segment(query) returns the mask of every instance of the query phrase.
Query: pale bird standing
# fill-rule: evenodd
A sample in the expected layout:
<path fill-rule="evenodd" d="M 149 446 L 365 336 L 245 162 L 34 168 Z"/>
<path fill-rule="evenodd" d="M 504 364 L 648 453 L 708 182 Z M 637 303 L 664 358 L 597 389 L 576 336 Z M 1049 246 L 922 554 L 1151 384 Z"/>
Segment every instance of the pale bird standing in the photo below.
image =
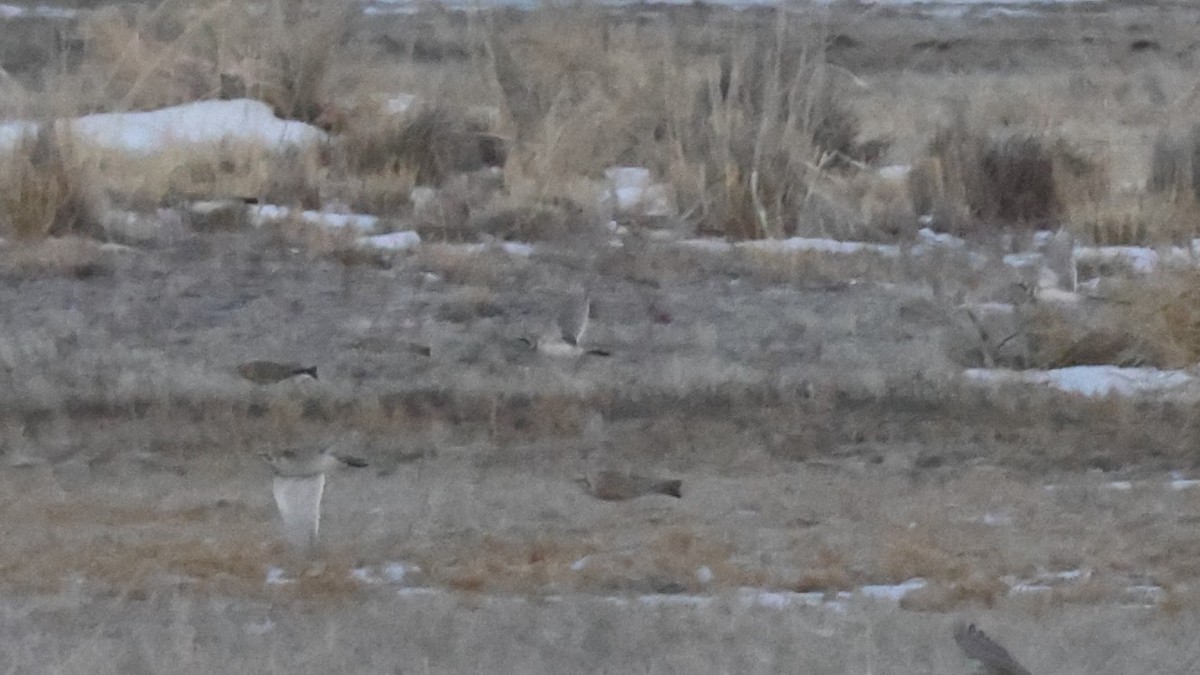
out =
<path fill-rule="evenodd" d="M 297 550 L 308 554 L 315 546 L 318 539 L 321 502 L 326 478 L 325 474 L 343 464 L 354 467 L 367 466 L 367 462 L 359 458 L 335 454 L 331 448 L 317 450 L 296 450 L 290 449 L 272 453 L 264 452 L 259 455 L 274 470 L 273 494 L 282 519 L 285 539 Z"/>
<path fill-rule="evenodd" d="M 586 293 L 570 297 L 563 304 L 556 319 L 562 340 L 569 345 L 577 346 L 581 343 L 589 323 L 591 308 L 590 294 Z"/>
<path fill-rule="evenodd" d="M 561 306 L 555 320 L 557 335 L 552 332 L 542 337 L 524 337 L 520 339 L 537 351 L 553 356 L 578 356 L 582 355 L 611 356 L 610 352 L 600 349 L 584 349 L 581 344 L 589 323 L 592 305 L 590 295 L 586 293 L 571 296 Z"/>
<path fill-rule="evenodd" d="M 588 494 L 605 501 L 622 501 L 655 494 L 664 495 L 676 498 L 681 498 L 682 481 L 678 479 L 663 479 L 613 471 L 599 471 L 575 480 Z"/>
<path fill-rule="evenodd" d="M 1029 671 L 1017 662 L 1006 649 L 973 624 L 960 624 L 955 627 L 954 638 L 959 647 L 974 665 L 977 673 L 984 675 L 1031 675 Z"/>
<path fill-rule="evenodd" d="M 279 362 L 259 360 L 242 363 L 237 368 L 237 372 L 244 378 L 257 384 L 274 384 L 291 378 L 305 376 L 317 379 L 317 368 L 313 366 L 304 366 L 297 362 Z"/>

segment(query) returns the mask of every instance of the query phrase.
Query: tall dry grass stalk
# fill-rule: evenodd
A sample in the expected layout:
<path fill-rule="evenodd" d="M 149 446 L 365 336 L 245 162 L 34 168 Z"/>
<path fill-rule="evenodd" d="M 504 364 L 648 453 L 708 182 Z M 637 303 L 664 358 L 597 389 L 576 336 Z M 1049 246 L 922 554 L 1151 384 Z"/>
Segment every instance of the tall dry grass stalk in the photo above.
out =
<path fill-rule="evenodd" d="M 820 191 L 817 184 L 832 172 L 863 165 L 867 146 L 859 143 L 857 119 L 842 97 L 842 88 L 854 77 L 824 61 L 824 41 L 782 16 L 768 43 L 741 36 L 718 57 L 697 60 L 671 31 L 650 29 L 642 33 L 617 33 L 604 20 L 550 12 L 529 24 L 494 29 L 489 42 L 493 71 L 515 130 L 516 143 L 508 169 L 512 184 L 531 183 L 531 192 L 544 198 L 569 191 L 564 177 L 596 177 L 613 164 L 638 164 L 664 176 L 675 186 L 682 209 L 706 231 L 738 238 L 780 237 L 812 230 L 814 201 L 818 211 L 836 197 L 833 190 Z"/>
<path fill-rule="evenodd" d="M 349 0 L 321 2 L 274 0 L 265 23 L 247 4 L 212 1 L 198 3 L 164 2 L 155 7 L 107 7 L 87 16 L 80 28 L 87 54 L 79 71 L 61 77 L 59 87 L 76 89 L 80 110 L 113 110 L 146 109 L 223 95 L 233 91 L 266 101 L 283 117 L 314 122 L 324 109 L 329 65 L 349 31 L 355 7 Z"/>

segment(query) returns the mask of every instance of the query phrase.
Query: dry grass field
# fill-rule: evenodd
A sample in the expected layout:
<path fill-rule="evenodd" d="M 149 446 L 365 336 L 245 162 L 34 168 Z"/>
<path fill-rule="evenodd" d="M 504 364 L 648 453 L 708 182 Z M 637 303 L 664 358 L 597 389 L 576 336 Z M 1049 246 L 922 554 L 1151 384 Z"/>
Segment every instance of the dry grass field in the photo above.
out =
<path fill-rule="evenodd" d="M 241 142 L 121 155 L 64 132 L 32 134 L 0 150 L 0 636 L 0 673 L 230 673 L 956 673 L 968 668 L 950 636 L 956 620 L 976 621 L 1034 673 L 1193 673 L 1200 659 L 1195 616 L 1200 603 L 1200 488 L 1171 481 L 1200 476 L 1197 418 L 1191 398 L 1090 397 L 1029 386 L 981 386 L 963 378 L 964 367 L 1192 366 L 1200 355 L 1200 277 L 1193 268 L 1079 269 L 1102 289 L 1069 308 L 1043 300 L 1001 257 L 1028 248 L 1037 229 L 1062 229 L 1083 245 L 1182 246 L 1199 236 L 1197 10 L 1186 5 L 1098 2 L 1011 13 L 983 7 L 957 13 L 853 3 L 735 11 L 708 5 L 362 14 L 356 4 L 285 2 L 83 3 L 74 19 L 18 18 L 0 24 L 0 114 L 34 121 L 247 96 L 329 132 L 322 144 L 282 152 Z M 282 542 L 263 449 L 340 442 L 372 466 L 329 476 L 319 552 L 302 561 Z M 423 242 L 410 252 L 366 250 L 352 236 L 297 219 L 253 225 L 241 201 L 379 215 L 384 230 L 416 230 Z M 586 343 L 612 355 L 551 358 L 520 341 L 548 327 L 563 297 L 584 287 L 595 304 Z M 683 479 L 683 497 L 602 503 L 571 482 L 595 465 Z M 670 195 L 668 214 L 619 209 L 604 197 L 606 168 L 645 166 Z M 898 246 L 899 255 L 684 245 L 698 236 L 734 242 L 824 236 Z M 237 364 L 256 358 L 317 365 L 320 379 L 259 386 L 238 377 Z M 923 226 L 964 238 L 965 245 L 917 255 Z M 866 598 L 862 588 L 921 579 L 924 585 L 891 602 Z M 231 198 L 238 206 L 219 218 L 197 216 L 195 201 Z M 998 329 L 963 308 L 1012 303 Z M 535 243 L 529 256 L 504 252 L 500 242 Z M 388 109 L 402 93 L 415 97 L 406 110 Z"/>

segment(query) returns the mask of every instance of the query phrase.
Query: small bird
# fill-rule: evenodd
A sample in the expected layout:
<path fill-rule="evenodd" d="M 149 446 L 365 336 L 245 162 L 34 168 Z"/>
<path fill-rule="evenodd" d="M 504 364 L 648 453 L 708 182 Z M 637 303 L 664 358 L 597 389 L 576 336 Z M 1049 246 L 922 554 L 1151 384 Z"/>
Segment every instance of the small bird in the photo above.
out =
<path fill-rule="evenodd" d="M 611 352 L 598 348 L 585 349 L 581 344 L 589 323 L 592 305 L 589 294 L 570 296 L 562 305 L 558 314 L 555 318 L 555 330 L 551 330 L 540 336 L 529 335 L 518 338 L 535 351 L 555 357 L 576 357 L 584 355 L 611 357 Z"/>
<path fill-rule="evenodd" d="M 958 646 L 975 665 L 976 671 L 985 675 L 1031 675 L 1029 671 L 1019 664 L 1003 647 L 974 625 L 975 624 L 959 624 L 954 628 L 954 639 Z"/>
<path fill-rule="evenodd" d="M 575 480 L 587 493 L 599 499 L 607 501 L 622 501 L 653 494 L 659 494 L 678 498 L 682 497 L 681 489 L 682 481 L 678 479 L 660 479 L 612 471 L 602 471 Z"/>
<path fill-rule="evenodd" d="M 561 306 L 556 321 L 563 342 L 572 346 L 578 346 L 582 340 L 588 326 L 591 312 L 591 303 L 590 294 L 585 293 L 581 295 L 572 296 Z"/>
<path fill-rule="evenodd" d="M 263 385 L 274 384 L 294 377 L 307 376 L 314 379 L 318 379 L 316 366 L 306 367 L 296 362 L 277 362 L 260 360 L 242 363 L 237 368 L 237 372 L 244 378 L 252 382 Z"/>
<path fill-rule="evenodd" d="M 273 494 L 283 522 L 284 536 L 293 547 L 307 554 L 315 547 L 318 537 L 320 517 L 320 508 L 325 482 L 325 474 L 343 464 L 353 467 L 364 467 L 369 464 L 361 458 L 335 454 L 330 447 L 322 450 L 297 450 L 289 449 L 278 452 L 264 452 L 258 454 L 272 469 L 275 475 L 273 481 Z"/>

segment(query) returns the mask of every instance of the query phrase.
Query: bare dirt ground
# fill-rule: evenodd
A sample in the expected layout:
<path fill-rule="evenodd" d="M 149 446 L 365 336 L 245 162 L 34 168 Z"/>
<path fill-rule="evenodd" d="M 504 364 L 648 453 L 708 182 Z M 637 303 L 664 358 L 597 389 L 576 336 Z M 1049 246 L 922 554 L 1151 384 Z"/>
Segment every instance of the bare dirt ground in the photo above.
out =
<path fill-rule="evenodd" d="M 1007 280 L 1000 265 L 972 269 L 962 252 L 924 259 L 740 251 L 712 253 L 639 238 L 545 243 L 529 257 L 431 243 L 372 265 L 349 265 L 309 248 L 287 226 L 212 232 L 166 225 L 152 237 L 75 265 L 56 258 L 0 267 L 0 491 L 6 544 L 0 549 L 0 667 L 9 672 L 477 672 L 962 673 L 949 628 L 960 618 L 981 623 L 1034 673 L 1189 673 L 1200 654 L 1194 639 L 1200 545 L 1200 488 L 1172 489 L 1170 472 L 1197 472 L 1195 414 L 1184 403 L 1083 397 L 1028 388 L 984 389 L 962 381 L 961 317 L 950 300 Z M 861 97 L 865 129 L 895 134 L 898 161 L 920 153 L 930 96 L 893 96 L 888 73 L 938 92 L 970 78 L 1052 93 L 1084 62 L 1095 71 L 1091 86 L 1133 82 L 1117 113 L 1082 110 L 1078 135 L 1114 132 L 1114 181 L 1146 174 L 1145 155 L 1128 152 L 1165 118 L 1138 82 L 1172 82 L 1193 46 L 1128 6 L 1050 12 L 1039 24 L 972 19 L 939 28 L 905 14 L 830 15 L 831 62 L 885 82 Z M 330 477 L 317 560 L 301 564 L 279 538 L 268 470 L 254 453 L 291 444 L 345 442 L 372 467 Z M 525 349 L 518 338 L 546 327 L 564 292 L 589 287 L 596 308 L 587 341 L 613 356 L 553 360 Z M 585 495 L 571 480 L 597 459 L 610 466 L 683 479 L 683 496 L 605 504 Z M 237 378 L 236 364 L 256 357 L 316 364 L 321 379 L 261 387 Z M 418 19 L 390 18 L 363 28 L 362 44 L 376 44 L 380 33 L 402 45 Z M 918 579 L 926 584 L 897 603 L 867 601 L 858 588 Z M 745 589 L 822 594 L 815 606 L 746 601 Z M 371 52 L 381 68 L 399 60 L 412 80 L 426 69 L 412 45 L 395 54 Z M 401 563 L 418 567 L 401 580 L 371 584 L 352 575 Z M 291 584 L 265 583 L 277 565 L 296 575 Z M 1071 100 L 1052 98 L 1043 111 L 1067 108 Z M 1042 592 L 1020 592 L 1024 582 L 1046 582 Z"/>

